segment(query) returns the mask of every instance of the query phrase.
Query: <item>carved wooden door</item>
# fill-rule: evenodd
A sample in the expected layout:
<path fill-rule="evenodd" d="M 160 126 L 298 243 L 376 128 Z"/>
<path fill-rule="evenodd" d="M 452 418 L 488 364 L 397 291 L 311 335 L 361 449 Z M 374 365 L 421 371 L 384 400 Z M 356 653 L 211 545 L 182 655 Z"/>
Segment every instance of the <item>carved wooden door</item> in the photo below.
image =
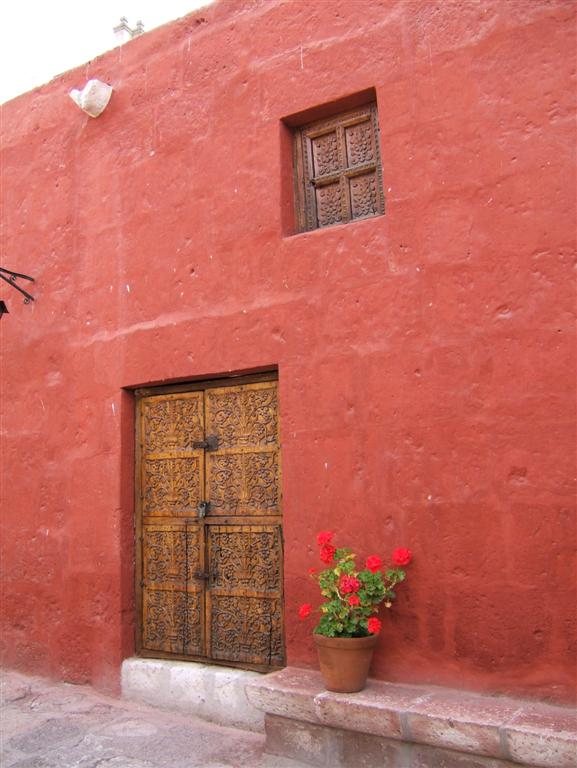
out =
<path fill-rule="evenodd" d="M 143 390 L 138 392 L 138 463 L 137 474 L 138 530 L 137 565 L 139 616 L 139 650 L 142 655 L 199 659 L 246 666 L 274 668 L 284 664 L 281 509 L 277 390 L 274 379 L 233 385 L 205 385 L 195 391 Z"/>

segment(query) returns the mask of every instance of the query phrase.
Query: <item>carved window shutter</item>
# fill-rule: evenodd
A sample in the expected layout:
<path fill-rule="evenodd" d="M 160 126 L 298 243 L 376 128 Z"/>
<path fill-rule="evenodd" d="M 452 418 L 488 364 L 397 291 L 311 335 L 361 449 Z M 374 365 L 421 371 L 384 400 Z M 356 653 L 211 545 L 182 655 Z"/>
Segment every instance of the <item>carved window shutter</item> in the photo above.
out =
<path fill-rule="evenodd" d="M 382 173 L 378 135 L 378 117 L 375 103 L 349 112 L 299 128 L 295 133 L 295 179 L 297 224 L 299 231 L 310 230 L 384 214 L 384 198 L 382 188 Z"/>
<path fill-rule="evenodd" d="M 138 556 L 139 650 L 142 655 L 187 658 L 263 668 L 275 668 L 284 664 L 281 512 L 277 390 L 276 380 L 267 380 L 232 386 L 211 386 L 192 392 L 144 390 L 138 394 Z"/>

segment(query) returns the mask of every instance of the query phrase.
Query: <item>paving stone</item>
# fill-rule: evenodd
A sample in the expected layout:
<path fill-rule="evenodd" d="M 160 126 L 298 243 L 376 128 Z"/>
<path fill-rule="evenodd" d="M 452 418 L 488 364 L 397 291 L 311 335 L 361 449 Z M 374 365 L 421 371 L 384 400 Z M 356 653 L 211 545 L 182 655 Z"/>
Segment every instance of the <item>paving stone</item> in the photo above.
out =
<path fill-rule="evenodd" d="M 9 740 L 9 746 L 24 752 L 36 752 L 40 749 L 45 749 L 58 744 L 64 741 L 81 738 L 82 734 L 82 729 L 75 723 L 67 719 L 56 719 L 46 721 L 32 730 L 15 737 Z"/>
<path fill-rule="evenodd" d="M 35 701 L 35 708 L 45 708 L 62 713 L 76 715 L 96 715 L 100 714 L 105 715 L 115 711 L 118 707 L 113 704 L 99 702 L 95 702 L 88 700 L 79 693 L 75 693 L 75 695 L 65 697 L 61 700 L 55 701 L 51 701 L 45 697 L 38 697 Z"/>
<path fill-rule="evenodd" d="M 90 756 L 86 756 L 78 758 L 70 756 L 64 757 L 60 755 L 52 755 L 54 756 L 28 758 L 6 767 L 9 768 L 158 768 L 158 766 L 147 761 L 134 760 L 125 756 L 106 758 Z"/>
<path fill-rule="evenodd" d="M 12 677 L 5 677 L 0 682 L 0 706 L 4 706 L 11 703 L 25 699 L 30 696 L 31 690 L 31 686 L 22 680 L 23 679 Z"/>
<path fill-rule="evenodd" d="M 182 713 L 172 712 L 130 701 L 119 700 L 101 694 L 86 686 L 69 686 L 23 676 L 18 673 L 4 672 L 4 705 L 1 712 L 3 741 L 0 750 L 0 766 L 8 768 L 304 768 L 299 760 L 264 753 L 265 739 L 264 734 L 216 725 Z"/>
<path fill-rule="evenodd" d="M 20 753 L 16 751 L 10 749 L 1 743 L 1 738 L 0 741 L 0 765 L 3 768 L 12 768 L 17 762 L 27 758 Z"/>
<path fill-rule="evenodd" d="M 0 739 L 6 740 L 8 734 L 15 738 L 19 733 L 27 733 L 30 729 L 30 715 L 29 713 L 13 707 L 2 707 L 1 711 L 0 734 Z M 46 718 L 42 715 L 39 715 L 36 720 L 37 727 L 44 722 Z"/>
<path fill-rule="evenodd" d="M 101 768 L 108 764 L 108 760 L 99 756 L 68 753 L 56 752 L 42 756 L 34 756 L 25 758 L 12 763 L 7 763 L 5 768 Z M 123 762 L 117 763 L 125 768 L 133 763 L 122 758 Z M 144 765 L 139 762 L 137 768 L 158 768 L 150 764 Z"/>
<path fill-rule="evenodd" d="M 105 723 L 102 728 L 98 729 L 98 735 L 102 738 L 126 740 L 137 740 L 142 741 L 147 739 L 147 737 L 154 737 L 158 735 L 160 726 L 146 720 L 134 718 L 129 719 L 123 718 L 111 723 L 109 722 Z"/>
<path fill-rule="evenodd" d="M 295 762 L 293 758 L 287 758 L 282 756 L 270 754 L 265 754 L 262 759 L 262 764 L 260 764 L 260 768 L 295 768 L 299 766 L 302 768 L 307 768 L 310 764 L 302 762 Z M 253 768 L 249 764 L 246 768 Z M 228 766 L 224 766 L 221 768 L 229 768 Z"/>
<path fill-rule="evenodd" d="M 156 764 L 162 765 L 167 754 L 171 756 L 171 768 L 193 768 L 193 766 L 208 766 L 214 763 L 225 763 L 230 757 L 232 744 L 230 738 L 223 738 L 223 734 L 217 729 L 200 729 L 183 728 L 179 725 L 168 727 L 164 725 L 154 734 L 150 734 L 117 742 L 126 754 L 134 758 L 147 758 Z M 246 733 L 234 745 L 234 757 L 239 766 L 257 762 L 262 750 L 262 737 Z"/>
<path fill-rule="evenodd" d="M 100 744 L 91 742 L 89 732 L 85 735 L 72 741 L 65 741 L 58 744 L 46 745 L 43 749 L 39 749 L 33 754 L 26 757 L 22 756 L 12 764 L 20 768 L 29 764 L 33 765 L 37 763 L 44 768 L 93 768 L 98 765 L 100 760 L 111 759 L 117 755 L 113 749 L 105 749 Z"/>
<path fill-rule="evenodd" d="M 154 768 L 154 764 L 147 761 L 135 760 L 129 759 L 131 758 L 121 757 L 116 757 L 101 759 L 94 763 L 95 764 L 89 768 Z"/>

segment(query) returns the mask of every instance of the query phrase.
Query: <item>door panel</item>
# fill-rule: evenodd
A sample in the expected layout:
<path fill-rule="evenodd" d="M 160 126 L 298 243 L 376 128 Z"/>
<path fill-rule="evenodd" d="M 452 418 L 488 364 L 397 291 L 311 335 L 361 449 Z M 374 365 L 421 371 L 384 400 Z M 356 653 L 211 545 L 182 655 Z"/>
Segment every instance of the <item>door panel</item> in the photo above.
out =
<path fill-rule="evenodd" d="M 281 666 L 284 662 L 283 642 L 275 627 L 282 627 L 282 610 L 280 600 L 271 598 L 258 601 L 252 598 L 239 596 L 213 595 L 212 600 L 211 623 L 211 659 L 215 660 L 241 662 L 270 666 Z"/>
<path fill-rule="evenodd" d="M 137 566 L 139 583 L 140 649 L 143 655 L 159 655 L 262 667 L 278 667 L 284 663 L 281 508 L 277 392 L 275 380 L 227 387 L 210 385 L 192 392 L 145 394 L 139 398 L 139 459 L 138 482 L 140 547 Z M 205 516 L 199 515 L 199 503 L 209 501 Z"/>
<path fill-rule="evenodd" d="M 217 434 L 219 438 L 219 448 L 245 448 L 250 449 L 257 447 L 276 446 L 278 441 L 277 390 L 276 382 L 263 383 L 210 389 L 206 393 L 206 434 Z"/>
<path fill-rule="evenodd" d="M 257 384 L 208 390 L 206 394 L 206 433 L 216 435 L 218 442 L 217 450 L 208 452 L 206 462 L 207 484 L 207 495 L 211 503 L 211 515 L 239 516 L 280 515 L 280 483 L 277 392 L 276 381 Z"/>
<path fill-rule="evenodd" d="M 208 536 L 208 553 L 212 576 L 207 608 L 210 616 L 210 646 L 212 658 L 256 663 L 281 664 L 283 659 L 281 592 L 282 578 L 282 539 L 280 526 L 210 525 Z"/>
<path fill-rule="evenodd" d="M 282 555 L 280 532 L 279 526 L 217 525 L 210 525 L 208 537 L 208 555 L 211 566 L 211 590 L 249 594 L 278 595 L 280 579 L 279 569 Z"/>
<path fill-rule="evenodd" d="M 158 589 L 154 590 L 144 589 L 143 594 L 143 635 L 142 644 L 144 649 L 160 651 L 171 653 L 180 653 L 183 646 L 183 623 L 184 593 L 180 591 L 173 591 Z"/>
<path fill-rule="evenodd" d="M 170 395 L 147 398 L 142 402 L 141 418 L 142 452 L 142 512 L 144 516 L 163 517 L 193 517 L 204 492 L 204 452 L 202 448 L 194 448 L 194 442 L 204 440 L 204 403 L 202 391 L 179 395 Z"/>
<path fill-rule="evenodd" d="M 143 484 L 146 490 L 143 500 L 143 514 L 158 517 L 188 517 L 196 514 L 197 508 L 203 494 L 203 459 L 202 455 L 185 458 L 174 458 L 164 455 L 154 455 L 145 459 L 143 463 Z"/>
<path fill-rule="evenodd" d="M 182 590 L 171 590 L 154 589 L 143 591 L 143 633 L 142 646 L 143 650 L 158 651 L 178 655 L 186 653 L 196 654 L 202 652 L 203 646 L 201 631 L 203 614 L 200 595 L 192 595 Z"/>
<path fill-rule="evenodd" d="M 279 508 L 279 470 L 276 452 L 262 452 L 240 453 L 223 453 L 212 455 L 207 459 L 207 494 L 211 504 L 211 514 L 230 516 L 256 516 L 266 514 L 277 515 Z"/>
<path fill-rule="evenodd" d="M 156 396 L 144 399 L 142 403 L 142 417 L 146 427 L 143 434 L 144 440 L 144 449 L 147 454 L 166 453 L 176 455 L 193 450 L 193 441 L 203 441 L 204 431 L 204 401 L 202 392 L 195 392 L 172 395 Z"/>
<path fill-rule="evenodd" d="M 143 618 L 144 635 L 142 644 L 144 649 L 157 650 L 169 653 L 202 653 L 204 647 L 202 618 L 204 614 L 204 579 L 198 577 L 204 572 L 204 530 L 199 524 L 181 524 L 177 525 L 146 525 L 143 530 L 142 566 Z"/>
<path fill-rule="evenodd" d="M 166 589 L 181 587 L 185 584 L 187 576 L 187 532 L 184 526 L 164 525 L 147 525 L 143 532 L 143 580 L 149 588 Z"/>

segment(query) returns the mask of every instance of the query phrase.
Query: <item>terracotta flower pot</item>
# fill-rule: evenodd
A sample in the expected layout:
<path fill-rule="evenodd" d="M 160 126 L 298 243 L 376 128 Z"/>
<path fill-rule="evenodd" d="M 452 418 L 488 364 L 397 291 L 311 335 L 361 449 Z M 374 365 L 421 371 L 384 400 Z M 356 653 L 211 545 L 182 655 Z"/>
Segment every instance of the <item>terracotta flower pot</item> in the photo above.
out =
<path fill-rule="evenodd" d="M 379 635 L 370 635 L 366 637 L 352 638 L 331 638 L 317 634 L 313 634 L 317 649 L 320 666 L 320 670 L 326 689 L 330 691 L 347 693 L 358 692 L 365 687 L 374 649 Z"/>

